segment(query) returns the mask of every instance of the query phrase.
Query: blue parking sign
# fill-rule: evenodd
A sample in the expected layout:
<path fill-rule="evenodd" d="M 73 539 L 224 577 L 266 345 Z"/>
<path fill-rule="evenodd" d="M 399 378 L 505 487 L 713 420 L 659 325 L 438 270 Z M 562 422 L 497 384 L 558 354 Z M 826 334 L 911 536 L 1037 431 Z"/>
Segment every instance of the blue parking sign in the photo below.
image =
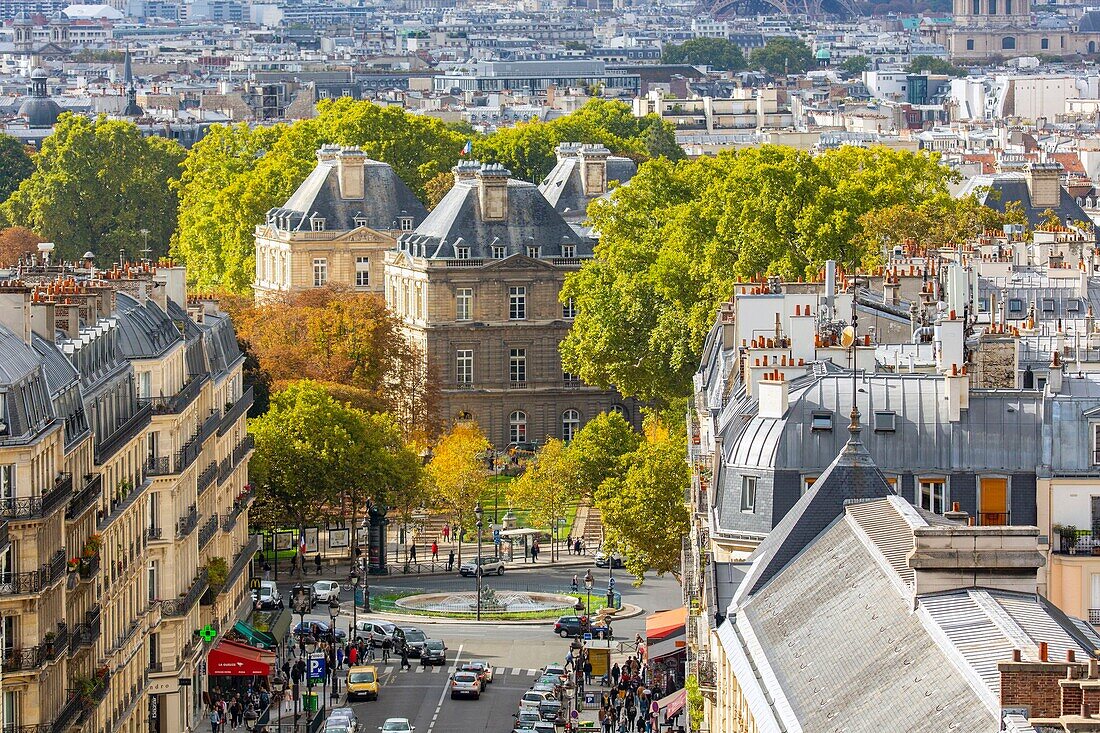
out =
<path fill-rule="evenodd" d="M 493 529 L 493 535 L 494 543 L 499 545 L 501 542 L 501 533 L 499 529 Z"/>
<path fill-rule="evenodd" d="M 308 678 L 315 680 L 320 680 L 325 678 L 326 674 L 326 658 L 322 655 L 314 655 L 309 658 L 308 669 Z"/>

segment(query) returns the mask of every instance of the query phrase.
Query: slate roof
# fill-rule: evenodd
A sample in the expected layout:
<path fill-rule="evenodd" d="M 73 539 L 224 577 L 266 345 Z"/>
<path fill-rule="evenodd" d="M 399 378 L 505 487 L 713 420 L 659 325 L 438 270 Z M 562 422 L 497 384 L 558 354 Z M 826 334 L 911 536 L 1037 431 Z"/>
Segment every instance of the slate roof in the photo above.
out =
<path fill-rule="evenodd" d="M 826 528 L 844 514 L 845 501 L 890 497 L 893 492 L 882 473 L 875 465 L 859 437 L 861 430 L 857 423 L 850 431 L 849 441 L 825 471 L 750 556 L 751 569 L 746 575 L 738 595 L 756 593 Z"/>
<path fill-rule="evenodd" d="M 558 213 L 568 217 L 583 218 L 590 202 L 600 196 L 585 196 L 582 181 L 583 169 L 580 158 L 571 148 L 561 153 L 555 166 L 539 186 L 540 191 Z M 605 176 L 610 189 L 612 182 L 627 183 L 637 172 L 637 165 L 628 158 L 609 155 L 606 159 L 607 171 Z"/>
<path fill-rule="evenodd" d="M 593 240 L 575 230 L 553 207 L 532 183 L 509 178 L 507 182 L 507 217 L 499 221 L 486 221 L 481 217 L 479 199 L 479 180 L 459 180 L 443 199 L 416 230 L 400 237 L 401 248 L 434 259 L 454 259 L 456 244 L 470 247 L 470 258 L 492 258 L 492 246 L 505 246 L 506 256 L 526 253 L 526 246 L 540 246 L 540 257 L 560 257 L 562 244 L 573 245 L 576 257 L 592 256 Z"/>
<path fill-rule="evenodd" d="M 117 293 L 115 315 L 118 321 L 119 344 L 123 354 L 128 359 L 145 359 L 158 357 L 182 341 L 182 337 L 172 320 L 153 299 L 149 299 L 143 304 L 133 297 L 121 291 Z"/>
<path fill-rule="evenodd" d="M 1078 32 L 1083 33 L 1100 33 L 1100 11 L 1091 10 L 1083 13 L 1078 24 Z"/>
<path fill-rule="evenodd" d="M 0 417 L 5 422 L 7 437 L 12 438 L 27 435 L 42 428 L 55 418 L 49 388 L 38 354 L 18 336 L 0 324 L 0 390 L 4 395 L 3 406 L 4 413 Z"/>
<path fill-rule="evenodd" d="M 1048 207 L 1032 206 L 1030 193 L 1027 183 L 1026 174 L 1019 172 L 1007 172 L 975 176 L 964 183 L 958 195 L 963 196 L 974 193 L 982 204 L 1003 214 L 1009 202 L 1019 201 L 1031 227 L 1036 227 L 1045 221 L 1044 213 Z M 1063 222 L 1068 218 L 1075 220 L 1087 222 L 1091 221 L 1088 215 L 1068 192 L 1063 187 L 1058 206 L 1053 208 Z"/>
<path fill-rule="evenodd" d="M 362 199 L 343 199 L 340 190 L 337 153 L 331 149 L 321 149 L 322 159 L 285 204 L 268 212 L 267 222 L 277 222 L 280 229 L 295 231 L 312 231 L 311 216 L 324 218 L 326 230 L 348 231 L 357 228 L 356 219 L 364 219 L 367 227 L 376 230 L 395 230 L 400 228 L 399 219 L 404 216 L 412 218 L 414 227 L 427 217 L 428 211 L 388 164 L 369 159 L 364 162 L 364 195 Z"/>

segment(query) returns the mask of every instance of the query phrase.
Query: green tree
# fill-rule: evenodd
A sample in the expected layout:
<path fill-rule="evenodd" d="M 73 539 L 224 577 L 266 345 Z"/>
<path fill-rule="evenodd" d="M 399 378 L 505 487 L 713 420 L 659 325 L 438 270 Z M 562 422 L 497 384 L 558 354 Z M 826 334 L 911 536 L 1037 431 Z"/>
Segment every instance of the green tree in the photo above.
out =
<path fill-rule="evenodd" d="M 618 412 L 600 413 L 579 430 L 568 445 L 579 494 L 591 498 L 604 481 L 618 474 L 624 457 L 637 450 L 643 438 Z"/>
<path fill-rule="evenodd" d="M 663 160 L 646 162 L 631 182 L 589 206 L 589 218 L 600 236 L 595 259 L 567 278 L 560 297 L 573 299 L 578 314 L 560 348 L 564 367 L 590 384 L 617 388 L 625 394 L 658 401 L 689 394 L 701 346 L 714 321 L 717 306 L 731 295 L 734 282 L 767 273 L 789 278 L 816 274 L 825 260 L 835 259 L 852 268 L 882 250 L 864 231 L 865 214 L 900 204 L 912 206 L 945 194 L 957 175 L 927 154 L 848 146 L 816 156 L 789 148 L 767 145 L 674 164 Z"/>
<path fill-rule="evenodd" d="M 555 558 L 557 520 L 564 518 L 568 507 L 575 504 L 580 497 L 582 489 L 579 479 L 580 474 L 577 462 L 577 454 L 572 447 L 555 438 L 548 438 L 546 442 L 526 464 L 524 472 L 517 480 L 512 482 L 508 489 L 508 497 L 513 505 L 532 507 L 528 522 L 533 526 L 551 528 L 551 562 Z"/>
<path fill-rule="evenodd" d="M 908 67 L 907 72 L 914 74 L 919 74 L 925 72 L 960 77 L 967 75 L 967 70 L 956 66 L 944 59 L 926 55 L 920 55 L 912 58 Z"/>
<path fill-rule="evenodd" d="M 662 50 L 662 63 L 674 64 L 706 65 L 720 71 L 736 71 L 746 68 L 746 62 L 742 51 L 739 46 L 727 39 L 701 37 L 688 40 L 682 44 L 669 44 Z"/>
<path fill-rule="evenodd" d="M 87 249 L 102 256 L 101 263 L 122 250 L 136 258 L 146 242 L 142 230 L 148 230 L 148 242 L 154 258 L 164 255 L 177 222 L 177 199 L 168 182 L 178 174 L 186 151 L 176 143 L 158 136 L 144 137 L 133 123 L 100 117 L 94 120 L 64 112 L 36 158 L 37 167 L 0 207 L 0 213 L 8 223 L 32 229 L 57 245 L 57 258 L 78 259 Z"/>
<path fill-rule="evenodd" d="M 425 183 L 425 196 L 427 208 L 430 210 L 434 209 L 451 189 L 454 184 L 454 174 L 448 171 L 439 173 Z"/>
<path fill-rule="evenodd" d="M 858 75 L 865 71 L 869 70 L 870 66 L 870 60 L 867 56 L 857 55 L 846 59 L 840 66 L 843 70 L 853 75 Z"/>
<path fill-rule="evenodd" d="M 657 420 L 648 420 L 646 427 L 646 439 L 636 451 L 625 458 L 625 471 L 604 481 L 597 492 L 595 505 L 600 509 L 609 547 L 624 554 L 624 567 L 640 580 L 648 569 L 660 574 L 678 572 L 682 539 L 688 532 L 689 520 L 685 497 L 689 481 L 689 471 L 684 458 L 686 447 L 683 433 L 673 433 Z"/>
<path fill-rule="evenodd" d="M 757 69 L 762 69 L 774 76 L 784 76 L 790 74 L 801 74 L 808 70 L 813 62 L 813 55 L 809 47 L 799 39 L 787 37 L 780 37 L 768 40 L 765 46 L 754 50 L 750 56 L 750 66 Z"/>
<path fill-rule="evenodd" d="M 426 468 L 427 475 L 436 505 L 443 509 L 451 519 L 453 527 L 471 529 L 473 522 L 473 512 L 481 496 L 489 487 L 489 474 L 483 456 L 491 447 L 489 442 L 473 422 L 458 422 L 434 446 L 432 456 Z M 461 564 L 461 544 L 459 544 L 458 559 Z"/>
<path fill-rule="evenodd" d="M 14 137 L 7 135 L 0 135 L 0 202 L 4 201 L 18 188 L 22 181 L 29 177 L 35 171 L 35 164 L 27 153 L 24 145 Z"/>
<path fill-rule="evenodd" d="M 350 484 L 358 485 L 359 478 L 372 468 L 363 462 L 368 453 L 363 447 L 364 417 L 362 412 L 335 401 L 321 385 L 304 379 L 272 396 L 270 408 L 266 414 L 250 422 L 250 431 L 255 437 L 256 450 L 250 465 L 250 478 L 257 487 L 257 498 L 254 516 L 261 526 L 301 528 L 330 519 L 340 505 L 344 488 Z"/>

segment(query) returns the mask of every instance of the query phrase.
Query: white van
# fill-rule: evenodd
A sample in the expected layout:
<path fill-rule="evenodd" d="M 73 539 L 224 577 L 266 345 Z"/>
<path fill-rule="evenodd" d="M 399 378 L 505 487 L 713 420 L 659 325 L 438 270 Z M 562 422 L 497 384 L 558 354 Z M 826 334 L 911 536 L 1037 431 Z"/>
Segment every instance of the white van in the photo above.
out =
<path fill-rule="evenodd" d="M 260 588 L 253 592 L 253 598 L 261 610 L 267 610 L 282 609 L 284 604 L 276 584 L 274 581 L 263 580 L 260 584 Z"/>

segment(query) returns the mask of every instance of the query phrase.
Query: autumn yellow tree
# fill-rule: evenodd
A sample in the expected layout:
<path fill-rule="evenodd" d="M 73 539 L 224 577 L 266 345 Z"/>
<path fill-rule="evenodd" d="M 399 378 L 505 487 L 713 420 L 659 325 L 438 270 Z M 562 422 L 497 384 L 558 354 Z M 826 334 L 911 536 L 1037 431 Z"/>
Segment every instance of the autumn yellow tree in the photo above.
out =
<path fill-rule="evenodd" d="M 508 488 L 508 496 L 513 505 L 532 507 L 528 519 L 531 526 L 551 528 L 551 561 L 555 560 L 556 530 L 558 520 L 565 517 L 567 508 L 576 503 L 582 494 L 583 484 L 581 464 L 575 451 L 570 450 L 571 446 L 556 438 L 549 438 L 527 464 L 524 473 Z"/>
<path fill-rule="evenodd" d="M 455 529 L 472 527 L 474 510 L 480 497 L 489 486 L 489 473 L 483 456 L 492 446 L 474 422 L 458 422 L 435 444 L 426 471 L 435 504 L 448 515 Z M 461 543 L 459 543 L 458 559 L 461 564 Z"/>

